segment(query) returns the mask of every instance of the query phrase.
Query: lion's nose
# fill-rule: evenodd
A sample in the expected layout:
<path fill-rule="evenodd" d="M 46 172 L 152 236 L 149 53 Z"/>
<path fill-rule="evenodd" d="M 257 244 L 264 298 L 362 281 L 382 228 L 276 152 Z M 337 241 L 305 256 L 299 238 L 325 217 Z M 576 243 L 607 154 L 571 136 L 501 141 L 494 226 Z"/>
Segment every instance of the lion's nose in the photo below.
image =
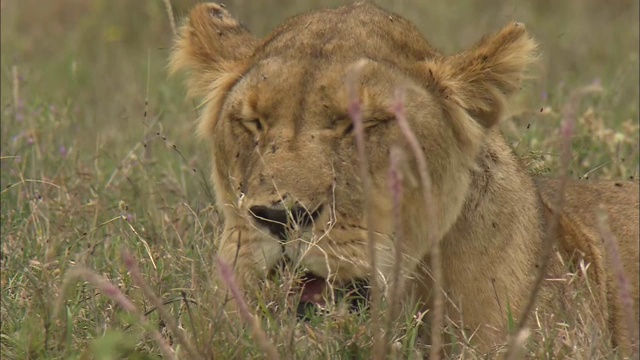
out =
<path fill-rule="evenodd" d="M 297 204 L 290 209 L 285 209 L 281 207 L 254 206 L 250 208 L 251 214 L 257 223 L 265 227 L 274 235 L 282 240 L 286 240 L 287 235 L 287 231 L 295 227 L 304 228 L 312 226 L 314 221 L 318 218 L 322 209 L 321 205 L 313 211 Z"/>

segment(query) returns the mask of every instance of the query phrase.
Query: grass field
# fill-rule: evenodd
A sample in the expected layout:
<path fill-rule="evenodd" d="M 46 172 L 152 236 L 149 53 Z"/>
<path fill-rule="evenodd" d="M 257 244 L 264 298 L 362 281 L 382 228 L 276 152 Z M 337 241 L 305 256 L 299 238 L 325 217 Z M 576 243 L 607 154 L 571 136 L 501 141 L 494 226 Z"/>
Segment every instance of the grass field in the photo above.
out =
<path fill-rule="evenodd" d="M 208 145 L 194 140 L 196 105 L 186 101 L 180 78 L 167 79 L 166 64 L 173 33 L 163 0 L 114 1 L 100 0 L 1 0 L 1 176 L 1 355 L 3 359 L 152 359 L 163 355 L 153 334 L 164 336 L 181 358 L 189 358 L 185 345 L 171 329 L 173 318 L 193 348 L 204 358 L 261 358 L 264 349 L 237 320 L 223 317 L 213 299 L 219 282 L 215 265 L 215 238 L 222 225 L 212 206 L 214 197 L 209 181 Z M 558 127 L 563 116 L 575 116 L 577 127 L 573 143 L 572 178 L 637 178 L 639 169 L 638 126 L 639 40 L 638 1 L 626 0 L 445 1 L 389 0 L 387 7 L 413 20 L 435 46 L 450 54 L 513 19 L 523 21 L 540 42 L 543 56 L 535 78 L 514 98 L 503 129 L 519 155 L 525 157 L 532 173 L 553 175 L 558 172 Z M 273 308 L 284 302 L 277 283 L 267 285 L 265 300 L 251 306 L 262 318 L 267 341 L 284 358 L 370 358 L 372 338 L 367 315 L 352 315 L 336 309 L 328 322 L 316 317 L 304 325 L 291 316 L 273 316 Z M 558 359 L 613 358 L 588 307 L 581 306 L 585 291 L 578 286 L 573 301 L 577 308 L 553 324 L 532 324 L 532 331 L 542 334 L 545 343 L 529 350 L 531 357 Z M 228 0 L 228 9 L 260 36 L 287 17 L 305 10 L 343 3 L 339 1 L 258 1 Z M 406 321 L 392 325 L 392 352 L 399 358 L 416 358 L 425 352 L 416 339 L 420 321 L 407 312 Z M 153 299 L 136 278 L 125 248 L 139 265 L 144 284 L 163 301 L 170 318 L 161 320 Z M 172 0 L 175 16 L 183 15 L 196 1 Z M 145 321 L 123 310 L 131 306 L 147 316 Z M 119 290 L 97 281 L 98 274 L 110 280 Z"/>

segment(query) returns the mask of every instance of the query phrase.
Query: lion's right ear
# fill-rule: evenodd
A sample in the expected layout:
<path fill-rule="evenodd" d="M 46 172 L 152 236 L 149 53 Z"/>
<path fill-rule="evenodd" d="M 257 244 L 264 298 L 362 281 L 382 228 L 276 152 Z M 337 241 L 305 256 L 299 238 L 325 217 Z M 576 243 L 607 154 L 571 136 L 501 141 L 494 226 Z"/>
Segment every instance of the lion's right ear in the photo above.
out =
<path fill-rule="evenodd" d="M 186 22 L 180 29 L 170 58 L 169 69 L 171 74 L 181 70 L 187 70 L 189 74 L 188 83 L 188 91 L 191 96 L 206 96 L 211 88 L 222 76 L 238 69 L 252 54 L 258 41 L 254 36 L 227 12 L 223 5 L 211 3 L 204 3 L 196 6 L 192 9 Z"/>
<path fill-rule="evenodd" d="M 538 46 L 527 32 L 523 24 L 514 22 L 506 26 L 496 33 L 485 37 L 469 49 L 449 57 L 439 58 L 427 61 L 426 68 L 430 75 L 429 85 L 437 93 L 448 102 L 460 107 L 485 128 L 493 127 L 501 118 L 506 102 L 506 98 L 517 90 L 527 69 L 537 58 L 536 50 Z"/>

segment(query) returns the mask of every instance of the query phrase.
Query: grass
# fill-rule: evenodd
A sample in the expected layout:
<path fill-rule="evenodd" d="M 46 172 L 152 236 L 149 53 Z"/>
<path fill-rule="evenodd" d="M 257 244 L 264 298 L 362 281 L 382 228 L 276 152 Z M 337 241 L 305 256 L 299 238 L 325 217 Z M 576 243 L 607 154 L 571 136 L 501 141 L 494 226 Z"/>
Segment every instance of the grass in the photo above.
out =
<path fill-rule="evenodd" d="M 184 89 L 176 79 L 167 79 L 165 67 L 173 31 L 162 1 L 51 0 L 1 1 L 1 149 L 0 154 L 1 216 L 1 355 L 7 359 L 159 358 L 165 345 L 185 359 L 190 345 L 205 358 L 259 358 L 265 349 L 237 319 L 223 317 L 214 295 L 221 285 L 215 267 L 215 238 L 221 229 L 220 220 L 212 206 L 214 197 L 208 180 L 209 166 L 206 144 L 193 141 L 195 106 L 184 101 Z M 560 159 L 559 126 L 569 107 L 576 121 L 569 176 L 596 178 L 637 178 L 639 169 L 638 128 L 638 2 L 626 1 L 545 1 L 509 3 L 505 1 L 406 1 L 389 2 L 388 8 L 409 17 L 438 48 L 448 52 L 458 50 L 510 20 L 521 20 L 541 43 L 544 56 L 536 76 L 514 100 L 503 130 L 533 173 L 558 175 Z M 247 307 L 251 315 L 260 314 L 260 328 L 267 342 L 284 358 L 372 358 L 371 320 L 365 315 L 349 314 L 340 304 L 327 315 L 313 315 L 308 323 L 299 323 L 284 310 L 292 310 L 292 300 L 281 295 L 292 283 L 296 275 L 284 269 L 279 281 L 266 283 L 262 298 Z M 542 344 L 528 351 L 529 356 L 545 358 L 613 358 L 601 336 L 601 322 L 588 310 L 589 288 L 578 267 L 566 276 L 576 287 L 567 300 L 569 307 L 554 323 L 536 323 L 529 329 L 542 337 Z M 342 3 L 337 0 L 298 2 L 292 0 L 253 2 L 234 0 L 226 5 L 252 30 L 261 36 L 286 17 L 305 10 Z M 404 308 L 388 333 L 390 352 L 399 358 L 420 358 L 430 350 L 419 345 L 418 331 L 423 315 Z M 176 15 L 184 14 L 194 1 L 172 1 Z M 155 294 L 175 323 L 159 316 L 158 305 L 149 292 Z M 139 266 L 142 281 L 135 279 L 132 262 Z M 578 101 L 571 100 L 576 91 L 586 92 Z M 452 336 L 463 336 L 447 323 Z M 101 280 L 108 279 L 115 287 L 109 287 Z M 175 333 L 184 331 L 185 342 Z"/>

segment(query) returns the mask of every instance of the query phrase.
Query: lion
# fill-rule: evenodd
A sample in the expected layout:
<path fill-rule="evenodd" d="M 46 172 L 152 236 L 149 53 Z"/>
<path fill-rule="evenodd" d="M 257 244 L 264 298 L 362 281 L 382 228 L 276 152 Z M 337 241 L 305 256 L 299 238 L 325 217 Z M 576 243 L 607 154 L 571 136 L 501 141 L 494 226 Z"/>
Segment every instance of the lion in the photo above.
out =
<path fill-rule="evenodd" d="M 308 13 L 288 19 L 263 39 L 256 38 L 221 5 L 210 3 L 196 5 L 180 31 L 170 58 L 170 72 L 186 70 L 188 94 L 203 100 L 197 133 L 210 142 L 216 205 L 224 217 L 224 229 L 218 243 L 218 256 L 227 263 L 233 263 L 239 288 L 246 289 L 286 258 L 305 269 L 312 277 L 335 287 L 359 281 L 381 281 L 386 292 L 391 286 L 397 229 L 402 229 L 404 245 L 399 264 L 405 305 L 418 302 L 427 310 L 431 302 L 430 253 L 438 245 L 441 255 L 447 319 L 464 322 L 479 349 L 486 351 L 507 339 L 507 310 L 517 317 L 523 312 L 538 273 L 548 222 L 556 215 L 560 220 L 555 242 L 559 251 L 568 258 L 585 260 L 615 346 L 630 348 L 632 340 L 619 297 L 617 279 L 606 257 L 594 211 L 600 205 L 606 209 L 632 291 L 633 309 L 638 321 L 638 181 L 568 181 L 565 205 L 558 213 L 554 206 L 560 181 L 532 178 L 498 129 L 509 97 L 519 89 L 522 79 L 538 56 L 538 45 L 521 23 L 513 22 L 461 52 L 446 56 L 430 45 L 410 21 L 366 2 Z M 406 119 L 420 144 L 428 165 L 433 220 L 428 222 L 421 181 L 417 163 L 391 109 L 397 88 L 403 88 Z M 349 83 L 356 63 L 358 77 L 352 84 L 361 109 L 370 192 L 365 192 L 350 113 Z M 395 223 L 393 200 L 389 187 L 390 151 L 394 146 L 404 150 L 407 158 L 402 171 L 403 187 L 399 205 L 400 223 Z M 549 314 L 560 306 L 562 291 L 555 281 L 544 280 L 535 311 Z M 547 268 L 549 279 L 562 277 L 564 269 L 554 254 Z M 373 236 L 377 274 L 372 274 L 368 252 L 369 236 Z M 373 220 L 370 229 L 364 215 L 366 206 Z M 429 234 L 439 241 L 429 242 Z"/>

